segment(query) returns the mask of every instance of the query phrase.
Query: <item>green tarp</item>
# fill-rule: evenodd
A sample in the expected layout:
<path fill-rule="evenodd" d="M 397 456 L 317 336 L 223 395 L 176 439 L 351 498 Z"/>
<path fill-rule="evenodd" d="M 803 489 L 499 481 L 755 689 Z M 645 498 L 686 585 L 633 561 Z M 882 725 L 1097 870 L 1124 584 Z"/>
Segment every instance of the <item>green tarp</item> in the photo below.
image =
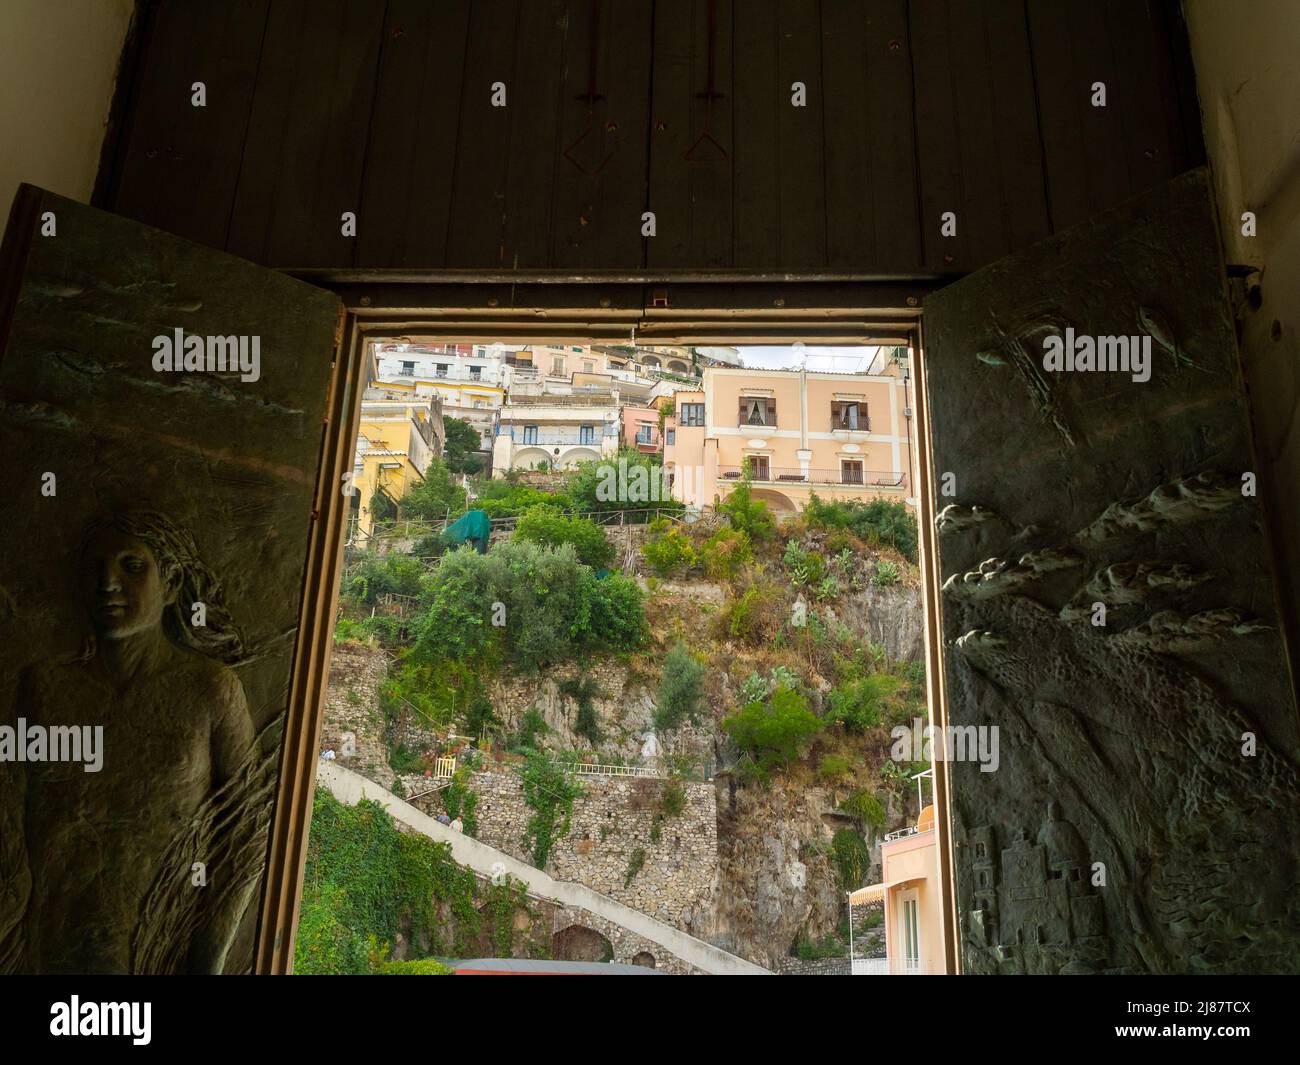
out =
<path fill-rule="evenodd" d="M 446 528 L 443 534 L 443 542 L 449 546 L 456 547 L 467 542 L 473 545 L 480 554 L 487 551 L 491 528 L 490 520 L 486 512 L 481 510 L 472 510 Z"/>

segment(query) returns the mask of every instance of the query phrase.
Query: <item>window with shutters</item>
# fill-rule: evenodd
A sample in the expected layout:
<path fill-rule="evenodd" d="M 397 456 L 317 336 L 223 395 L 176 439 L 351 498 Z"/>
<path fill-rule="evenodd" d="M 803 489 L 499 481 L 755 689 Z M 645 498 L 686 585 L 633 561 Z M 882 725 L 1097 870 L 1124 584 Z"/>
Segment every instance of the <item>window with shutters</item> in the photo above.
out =
<path fill-rule="evenodd" d="M 833 430 L 865 430 L 869 428 L 869 421 L 866 404 L 855 401 L 834 401 L 831 405 L 831 421 Z"/>
<path fill-rule="evenodd" d="M 739 422 L 740 426 L 760 426 L 771 427 L 776 425 L 776 403 L 774 398 L 767 397 L 741 396 L 740 401 Z"/>

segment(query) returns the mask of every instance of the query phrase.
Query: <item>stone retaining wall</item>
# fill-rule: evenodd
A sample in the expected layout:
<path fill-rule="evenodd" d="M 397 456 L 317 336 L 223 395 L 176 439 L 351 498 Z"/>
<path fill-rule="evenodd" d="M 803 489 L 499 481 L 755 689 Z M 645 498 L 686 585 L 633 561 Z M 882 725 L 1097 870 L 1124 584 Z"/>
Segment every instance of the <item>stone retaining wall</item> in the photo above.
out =
<path fill-rule="evenodd" d="M 718 867 L 715 787 L 710 783 L 682 783 L 687 798 L 682 813 L 672 818 L 658 814 L 665 781 L 655 779 L 579 777 L 586 794 L 575 802 L 569 835 L 555 844 L 546 867 L 555 878 L 579 883 L 676 927 L 687 928 L 693 908 L 708 904 Z M 480 772 L 472 775 L 470 787 L 479 794 L 477 810 L 479 840 L 525 861 L 531 861 L 531 851 L 524 841 L 525 827 L 533 812 L 525 803 L 520 779 L 513 774 Z M 628 881 L 638 851 L 643 855 L 639 871 Z"/>

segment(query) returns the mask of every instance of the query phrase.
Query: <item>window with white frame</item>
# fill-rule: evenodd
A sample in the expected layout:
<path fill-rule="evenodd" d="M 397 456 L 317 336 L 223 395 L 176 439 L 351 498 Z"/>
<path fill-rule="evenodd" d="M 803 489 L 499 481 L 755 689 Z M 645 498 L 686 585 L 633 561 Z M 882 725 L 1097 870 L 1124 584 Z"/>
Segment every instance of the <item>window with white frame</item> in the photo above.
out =
<path fill-rule="evenodd" d="M 680 409 L 680 424 L 685 427 L 703 427 L 705 423 L 705 405 L 701 403 L 683 403 Z"/>

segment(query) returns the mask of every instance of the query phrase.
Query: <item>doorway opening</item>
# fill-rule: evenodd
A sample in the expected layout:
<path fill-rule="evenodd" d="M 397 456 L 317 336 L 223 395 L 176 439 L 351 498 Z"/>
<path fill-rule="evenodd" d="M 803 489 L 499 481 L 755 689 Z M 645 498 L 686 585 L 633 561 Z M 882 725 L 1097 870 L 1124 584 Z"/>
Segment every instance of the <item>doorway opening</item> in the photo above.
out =
<path fill-rule="evenodd" d="M 442 918 L 407 930 L 385 961 L 508 950 L 519 956 L 562 927 L 642 913 L 688 933 L 707 906 L 723 911 L 771 871 L 729 858 L 752 825 L 734 815 L 736 790 L 824 794 L 808 820 L 824 828 L 799 843 L 808 881 L 791 886 L 790 913 L 831 883 L 839 899 L 879 877 L 881 845 L 892 832 L 915 831 L 922 814 L 912 780 L 931 766 L 921 746 L 899 761 L 892 734 L 928 717 L 924 538 L 933 518 L 925 502 L 916 337 L 911 330 L 828 345 L 776 336 L 649 339 L 399 330 L 369 327 L 359 341 L 356 438 L 345 483 L 348 505 L 317 779 L 317 814 L 333 831 L 355 819 L 345 808 L 358 776 L 379 785 L 394 798 L 383 817 L 426 838 L 426 864 L 454 833 L 454 861 L 479 921 Z M 850 957 L 839 907 L 786 929 L 752 932 L 742 954 L 776 970 L 809 954 Z M 298 972 L 323 955 L 313 939 L 322 907 L 346 906 L 347 883 L 324 884 L 311 843 L 296 955 Z M 546 877 L 583 883 L 611 902 L 609 913 L 548 913 Z M 659 942 L 624 939 L 628 962 L 645 953 L 662 958 L 672 935 Z M 482 913 L 510 914 L 497 929 L 483 928 Z M 692 855 L 692 875 L 681 875 L 683 850 Z"/>

